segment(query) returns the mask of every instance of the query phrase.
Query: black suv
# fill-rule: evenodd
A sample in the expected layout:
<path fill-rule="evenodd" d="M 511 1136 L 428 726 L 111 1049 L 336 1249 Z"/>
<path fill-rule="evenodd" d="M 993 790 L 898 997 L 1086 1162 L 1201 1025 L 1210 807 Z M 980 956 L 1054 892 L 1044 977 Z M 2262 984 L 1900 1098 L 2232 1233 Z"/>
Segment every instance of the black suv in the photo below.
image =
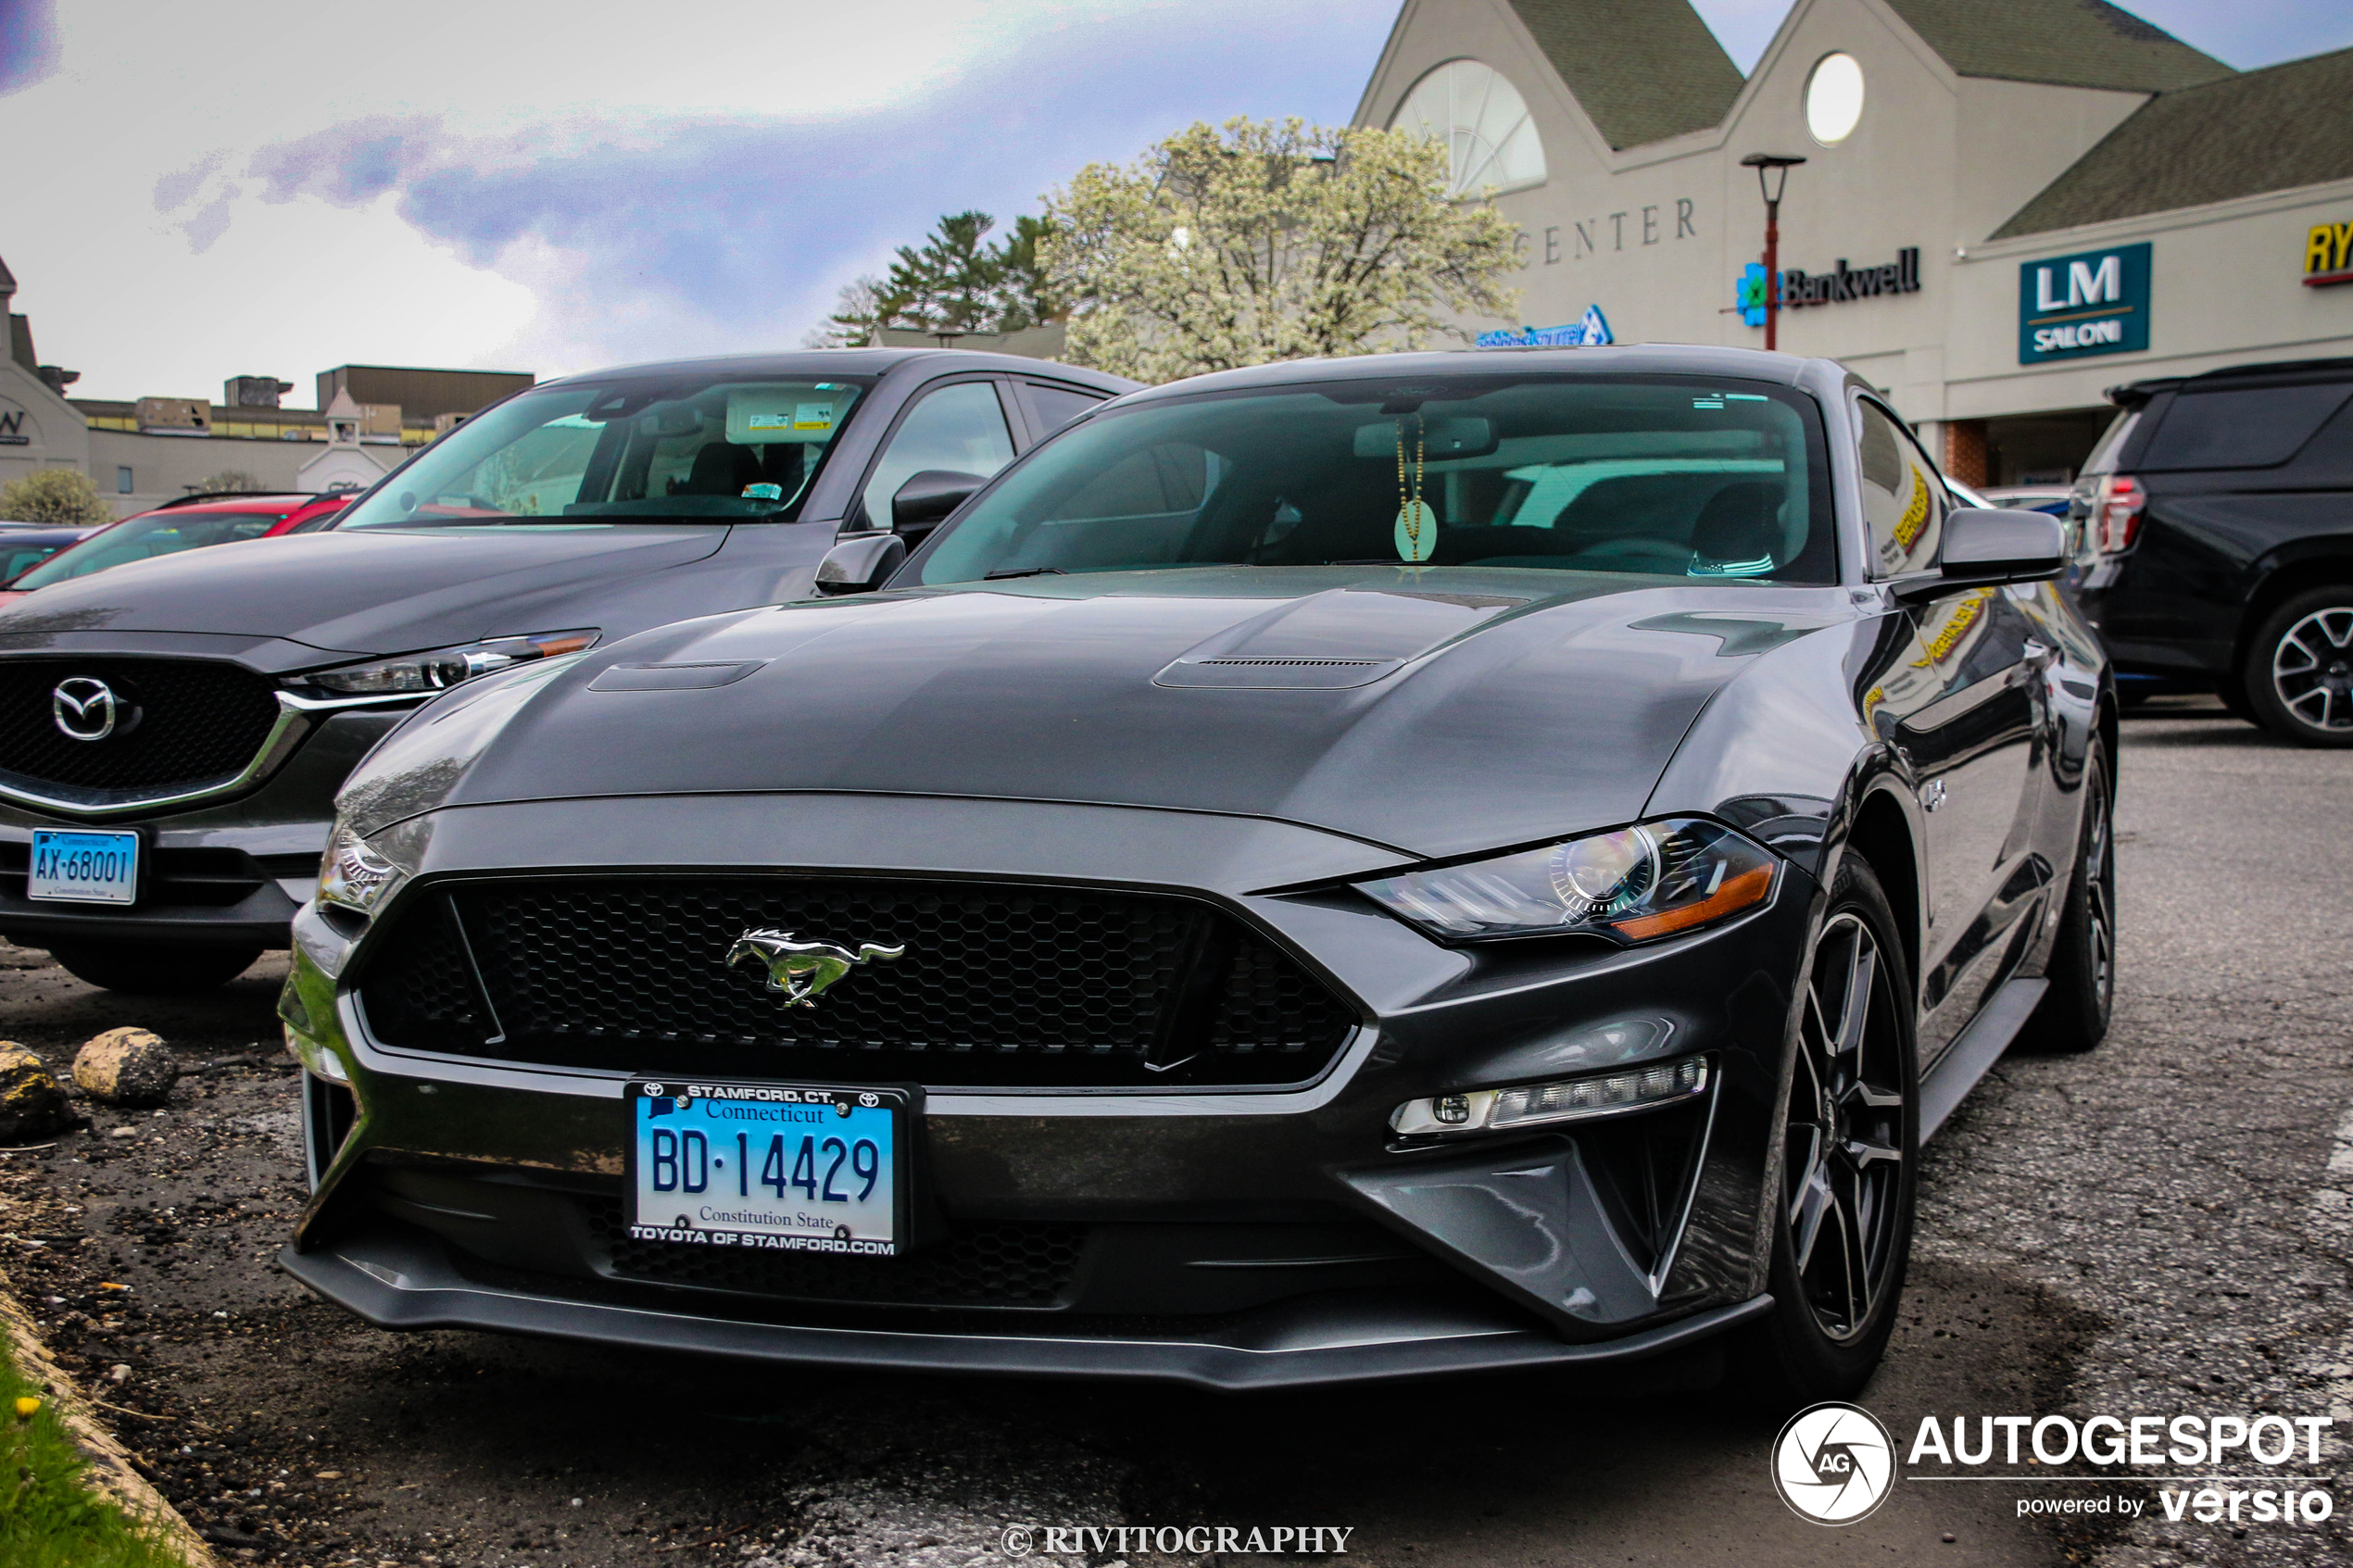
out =
<path fill-rule="evenodd" d="M 2187 378 L 2152 380 L 2109 390 L 2120 411 L 2087 463 L 2070 508 L 2082 532 L 2086 562 L 2079 591 L 2084 609 L 2108 642 L 2123 690 L 2211 684 L 2238 716 L 2310 746 L 2353 746 L 2353 358 L 2238 367 Z"/>

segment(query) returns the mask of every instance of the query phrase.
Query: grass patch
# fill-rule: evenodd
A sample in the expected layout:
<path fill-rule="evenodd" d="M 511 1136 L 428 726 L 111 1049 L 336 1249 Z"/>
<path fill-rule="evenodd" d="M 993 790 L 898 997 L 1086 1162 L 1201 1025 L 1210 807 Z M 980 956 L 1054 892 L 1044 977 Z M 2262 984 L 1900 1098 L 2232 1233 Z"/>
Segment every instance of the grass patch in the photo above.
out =
<path fill-rule="evenodd" d="M 81 1482 L 86 1462 L 57 1413 L 54 1399 L 19 1374 L 5 1326 L 0 1326 L 0 1568 L 187 1568 L 173 1551 L 135 1532 L 124 1513 Z M 41 1408 L 27 1420 L 17 1413 L 18 1399 L 38 1398 Z"/>

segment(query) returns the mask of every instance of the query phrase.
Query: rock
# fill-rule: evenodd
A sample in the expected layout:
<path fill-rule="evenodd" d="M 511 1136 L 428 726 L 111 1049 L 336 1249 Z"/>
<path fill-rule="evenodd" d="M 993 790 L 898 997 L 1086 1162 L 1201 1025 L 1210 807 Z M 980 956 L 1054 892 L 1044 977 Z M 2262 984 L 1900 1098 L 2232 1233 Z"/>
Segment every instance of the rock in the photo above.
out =
<path fill-rule="evenodd" d="M 13 1041 L 0 1041 L 0 1146 L 22 1145 L 46 1137 L 78 1122 L 60 1086 L 38 1056 Z"/>
<path fill-rule="evenodd" d="M 123 1106 L 151 1106 L 164 1104 L 179 1073 L 179 1063 L 158 1035 L 138 1027 L 122 1027 L 102 1033 L 86 1043 L 77 1054 L 73 1067 L 73 1079 L 83 1092 L 106 1104 Z"/>

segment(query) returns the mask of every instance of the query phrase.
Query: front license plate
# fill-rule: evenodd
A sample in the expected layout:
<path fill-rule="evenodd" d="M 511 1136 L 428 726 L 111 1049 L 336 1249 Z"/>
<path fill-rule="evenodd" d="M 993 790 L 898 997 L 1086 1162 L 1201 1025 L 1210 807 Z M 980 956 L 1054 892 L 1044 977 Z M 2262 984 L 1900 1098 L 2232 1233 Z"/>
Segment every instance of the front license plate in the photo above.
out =
<path fill-rule="evenodd" d="M 888 1257 L 897 1255 L 905 1240 L 907 1124 L 913 1096 L 906 1089 L 634 1079 L 625 1085 L 631 1133 L 626 1154 L 632 1239 L 680 1244 Z"/>
<path fill-rule="evenodd" d="M 102 832 L 37 829 L 32 834 L 28 897 L 34 899 L 129 905 L 136 901 L 140 866 L 140 835 L 135 832 Z"/>

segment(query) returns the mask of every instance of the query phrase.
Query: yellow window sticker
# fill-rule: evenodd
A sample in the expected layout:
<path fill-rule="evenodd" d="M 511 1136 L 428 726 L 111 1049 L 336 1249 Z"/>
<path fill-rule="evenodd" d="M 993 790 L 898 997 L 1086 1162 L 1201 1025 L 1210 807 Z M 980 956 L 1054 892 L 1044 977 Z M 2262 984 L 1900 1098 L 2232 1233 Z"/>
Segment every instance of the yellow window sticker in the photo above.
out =
<path fill-rule="evenodd" d="M 1926 523 L 1930 510 L 1930 493 L 1928 483 L 1916 465 L 1909 470 L 1913 487 L 1906 506 L 1894 531 L 1894 539 L 1906 557 L 1909 557 Z"/>

